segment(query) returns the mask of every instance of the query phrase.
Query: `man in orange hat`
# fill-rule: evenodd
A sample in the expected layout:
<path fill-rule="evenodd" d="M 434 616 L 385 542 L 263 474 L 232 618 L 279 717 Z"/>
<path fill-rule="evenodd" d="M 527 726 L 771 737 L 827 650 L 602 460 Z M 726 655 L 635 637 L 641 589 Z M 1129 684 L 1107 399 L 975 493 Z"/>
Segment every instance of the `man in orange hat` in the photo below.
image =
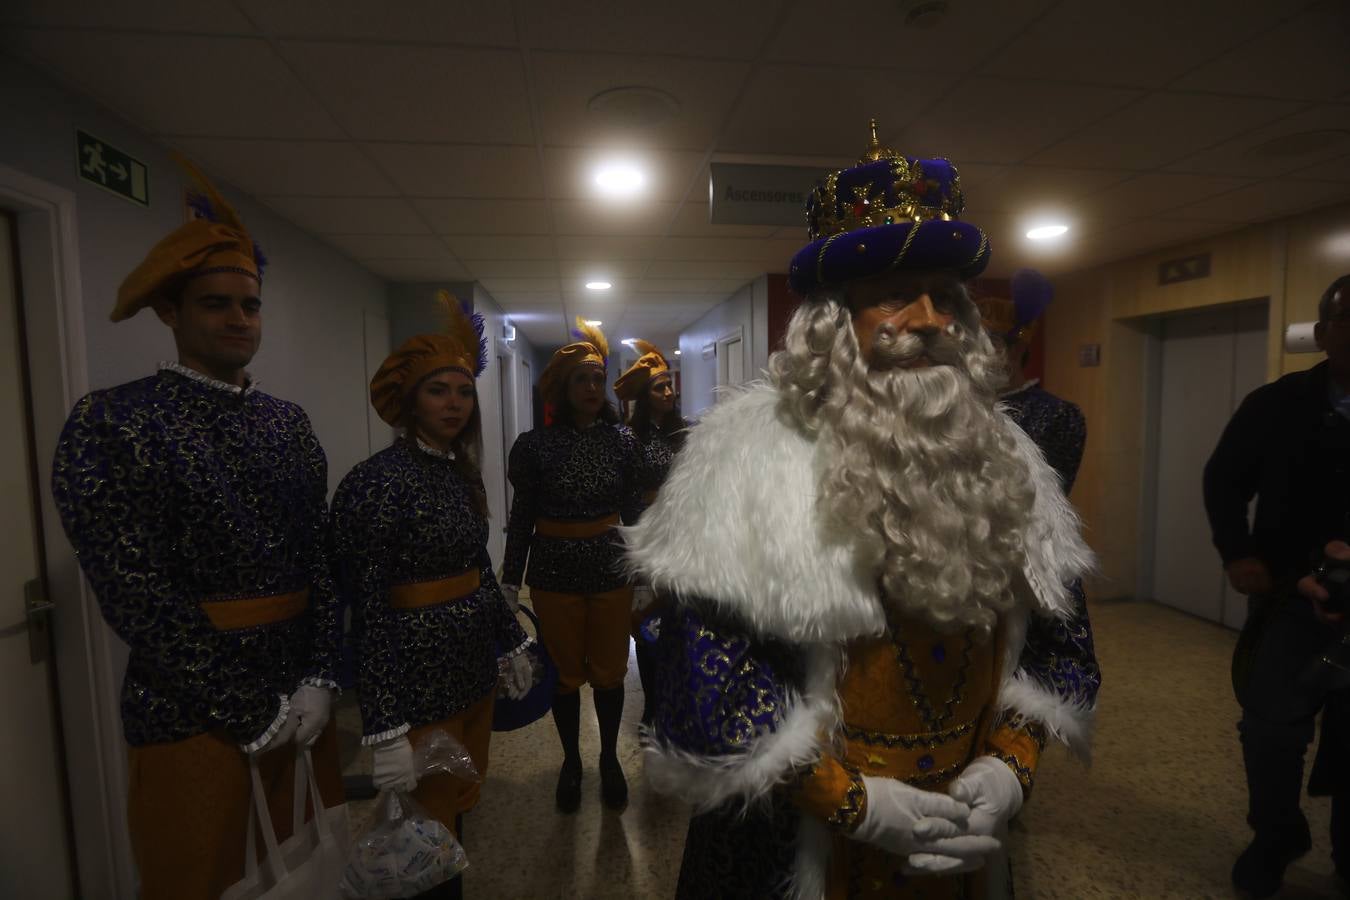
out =
<path fill-rule="evenodd" d="M 179 361 L 161 364 L 157 374 L 83 397 L 71 413 L 57 448 L 52 487 L 63 524 L 109 624 L 131 649 L 122 691 L 122 718 L 129 750 L 128 822 L 144 900 L 213 900 L 243 876 L 245 835 L 250 806 L 250 763 L 260 770 L 279 837 L 289 834 L 297 746 L 312 748 L 326 805 L 340 800 L 335 731 L 328 723 L 339 655 L 339 613 L 325 558 L 326 460 L 308 420 L 299 406 L 261 393 L 245 369 L 260 346 L 263 257 L 236 214 L 201 175 L 189 167 L 204 189 L 202 213 L 158 243 L 122 284 L 111 319 L 122 321 L 149 307 L 173 333 Z"/>

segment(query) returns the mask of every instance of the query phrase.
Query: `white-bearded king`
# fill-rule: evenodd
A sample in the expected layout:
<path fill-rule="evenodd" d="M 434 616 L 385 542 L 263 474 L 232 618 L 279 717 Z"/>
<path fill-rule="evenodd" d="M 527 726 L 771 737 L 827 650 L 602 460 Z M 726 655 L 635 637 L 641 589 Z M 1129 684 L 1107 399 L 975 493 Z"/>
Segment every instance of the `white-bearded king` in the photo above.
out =
<path fill-rule="evenodd" d="M 1048 736 L 1085 753 L 1100 678 L 1085 612 L 1065 588 L 1092 564 L 1075 515 L 1038 448 L 996 405 L 1001 367 L 964 285 L 988 263 L 989 243 L 979 228 L 956 219 L 964 205 L 955 168 L 949 161 L 910 159 L 878 146 L 874 127 L 871 147 L 858 165 L 828 177 L 808 201 L 811 243 L 792 260 L 789 283 L 803 298 L 765 383 L 724 400 L 695 427 L 657 501 L 626 537 L 635 574 L 679 601 L 665 616 L 657 649 L 660 685 L 645 767 L 649 780 L 695 803 L 679 884 L 678 897 L 976 898 L 1006 891 L 1005 828 L 1024 803 Z"/>

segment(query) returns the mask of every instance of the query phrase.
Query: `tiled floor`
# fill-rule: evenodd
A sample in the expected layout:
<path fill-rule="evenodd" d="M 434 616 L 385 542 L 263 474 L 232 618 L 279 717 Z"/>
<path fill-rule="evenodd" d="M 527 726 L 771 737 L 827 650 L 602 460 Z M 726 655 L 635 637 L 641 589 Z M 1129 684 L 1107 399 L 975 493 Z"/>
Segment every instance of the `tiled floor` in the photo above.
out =
<path fill-rule="evenodd" d="M 1034 795 L 1013 829 L 1012 849 L 1018 900 L 1085 900 L 1099 898 L 1182 900 L 1232 897 L 1227 871 L 1246 841 L 1244 783 L 1235 727 L 1238 711 L 1229 687 L 1228 662 L 1235 636 L 1232 632 L 1153 604 L 1096 604 L 1092 612 L 1104 674 L 1093 765 L 1087 769 L 1055 747 L 1043 758 Z M 635 667 L 631 666 L 620 751 L 631 784 L 631 804 L 622 816 L 603 811 L 595 766 L 599 740 L 587 692 L 584 696 L 582 742 L 587 765 L 584 803 L 578 815 L 566 817 L 554 813 L 552 794 L 561 753 L 549 718 L 521 731 L 494 735 L 491 766 L 479 808 L 466 819 L 465 846 L 472 865 L 466 876 L 466 896 L 475 900 L 666 898 L 673 893 L 688 815 L 680 801 L 656 795 L 644 785 L 635 731 L 642 700 Z M 1314 832 L 1314 851 L 1293 867 L 1282 898 L 1335 897 L 1327 836 L 1329 802 L 1318 800 L 1305 803 Z M 369 752 L 355 753 L 356 714 L 346 703 L 339 719 L 347 740 L 349 771 L 369 771 Z"/>

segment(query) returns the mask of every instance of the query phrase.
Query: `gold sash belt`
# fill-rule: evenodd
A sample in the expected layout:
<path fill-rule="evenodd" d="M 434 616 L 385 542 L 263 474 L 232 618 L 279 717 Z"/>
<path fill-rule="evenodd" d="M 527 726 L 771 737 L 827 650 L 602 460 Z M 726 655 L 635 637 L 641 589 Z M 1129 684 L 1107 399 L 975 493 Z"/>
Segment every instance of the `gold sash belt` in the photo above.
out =
<path fill-rule="evenodd" d="M 397 609 L 414 609 L 437 605 L 465 598 L 475 593 L 481 585 L 481 577 L 479 568 L 471 568 L 461 573 L 443 578 L 428 581 L 409 583 L 391 586 L 389 597 L 390 606 Z"/>
<path fill-rule="evenodd" d="M 217 631 L 229 631 L 283 622 L 300 616 L 308 608 L 309 588 L 298 591 L 275 595 L 225 600 L 202 601 L 199 605 Z"/>

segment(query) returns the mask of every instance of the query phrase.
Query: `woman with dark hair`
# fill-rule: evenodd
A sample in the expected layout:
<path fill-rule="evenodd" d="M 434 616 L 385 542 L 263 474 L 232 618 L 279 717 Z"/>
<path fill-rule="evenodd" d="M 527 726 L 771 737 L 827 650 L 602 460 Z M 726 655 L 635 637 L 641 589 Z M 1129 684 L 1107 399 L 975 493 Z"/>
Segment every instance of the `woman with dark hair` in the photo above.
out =
<path fill-rule="evenodd" d="M 622 570 L 623 547 L 614 526 L 636 519 L 639 466 L 637 443 L 605 396 L 608 344 L 602 332 L 578 319 L 579 340 L 556 351 L 538 385 L 545 405 L 545 426 L 520 435 L 511 451 L 507 474 L 514 488 L 503 574 L 503 590 L 512 602 L 525 575 L 541 627 L 541 637 L 560 674 L 552 711 L 564 754 L 556 790 L 559 811 L 573 813 L 580 805 L 582 766 L 579 748 L 580 686 L 591 684 L 601 740 L 600 773 L 603 802 L 612 809 L 621 810 L 627 805 L 627 785 L 616 751 L 623 704 L 633 590 Z"/>
<path fill-rule="evenodd" d="M 669 472 L 675 456 L 683 446 L 687 424 L 681 415 L 668 362 L 655 346 L 643 340 L 635 340 L 634 345 L 643 354 L 615 383 L 615 395 L 632 406 L 628 424 L 637 438 L 642 465 L 640 479 L 641 507 L 644 511 L 655 499 Z M 649 586 L 636 585 L 633 607 L 633 630 L 638 668 L 644 695 L 643 725 L 651 724 L 656 690 L 654 652 L 649 642 L 659 628 L 658 610 Z"/>
<path fill-rule="evenodd" d="M 382 420 L 404 431 L 392 446 L 356 466 L 342 481 L 333 502 L 334 563 L 339 587 L 353 607 L 358 649 L 358 684 L 365 736 L 361 743 L 373 746 L 375 786 L 404 788 L 436 818 L 462 836 L 462 815 L 477 804 L 480 786 L 445 774 L 415 778 L 412 741 L 433 730 L 443 730 L 465 745 L 480 775 L 486 775 L 494 703 L 500 673 L 508 696 L 523 696 L 531 684 L 527 637 L 499 590 L 486 547 L 488 532 L 486 495 L 480 473 L 481 425 L 475 378 L 485 366 L 481 317 L 470 315 L 443 291 L 441 299 L 449 316 L 448 333 L 413 336 L 385 361 L 371 383 L 371 401 Z M 443 898 L 462 896 L 461 880 L 457 878 L 421 896 Z"/>

